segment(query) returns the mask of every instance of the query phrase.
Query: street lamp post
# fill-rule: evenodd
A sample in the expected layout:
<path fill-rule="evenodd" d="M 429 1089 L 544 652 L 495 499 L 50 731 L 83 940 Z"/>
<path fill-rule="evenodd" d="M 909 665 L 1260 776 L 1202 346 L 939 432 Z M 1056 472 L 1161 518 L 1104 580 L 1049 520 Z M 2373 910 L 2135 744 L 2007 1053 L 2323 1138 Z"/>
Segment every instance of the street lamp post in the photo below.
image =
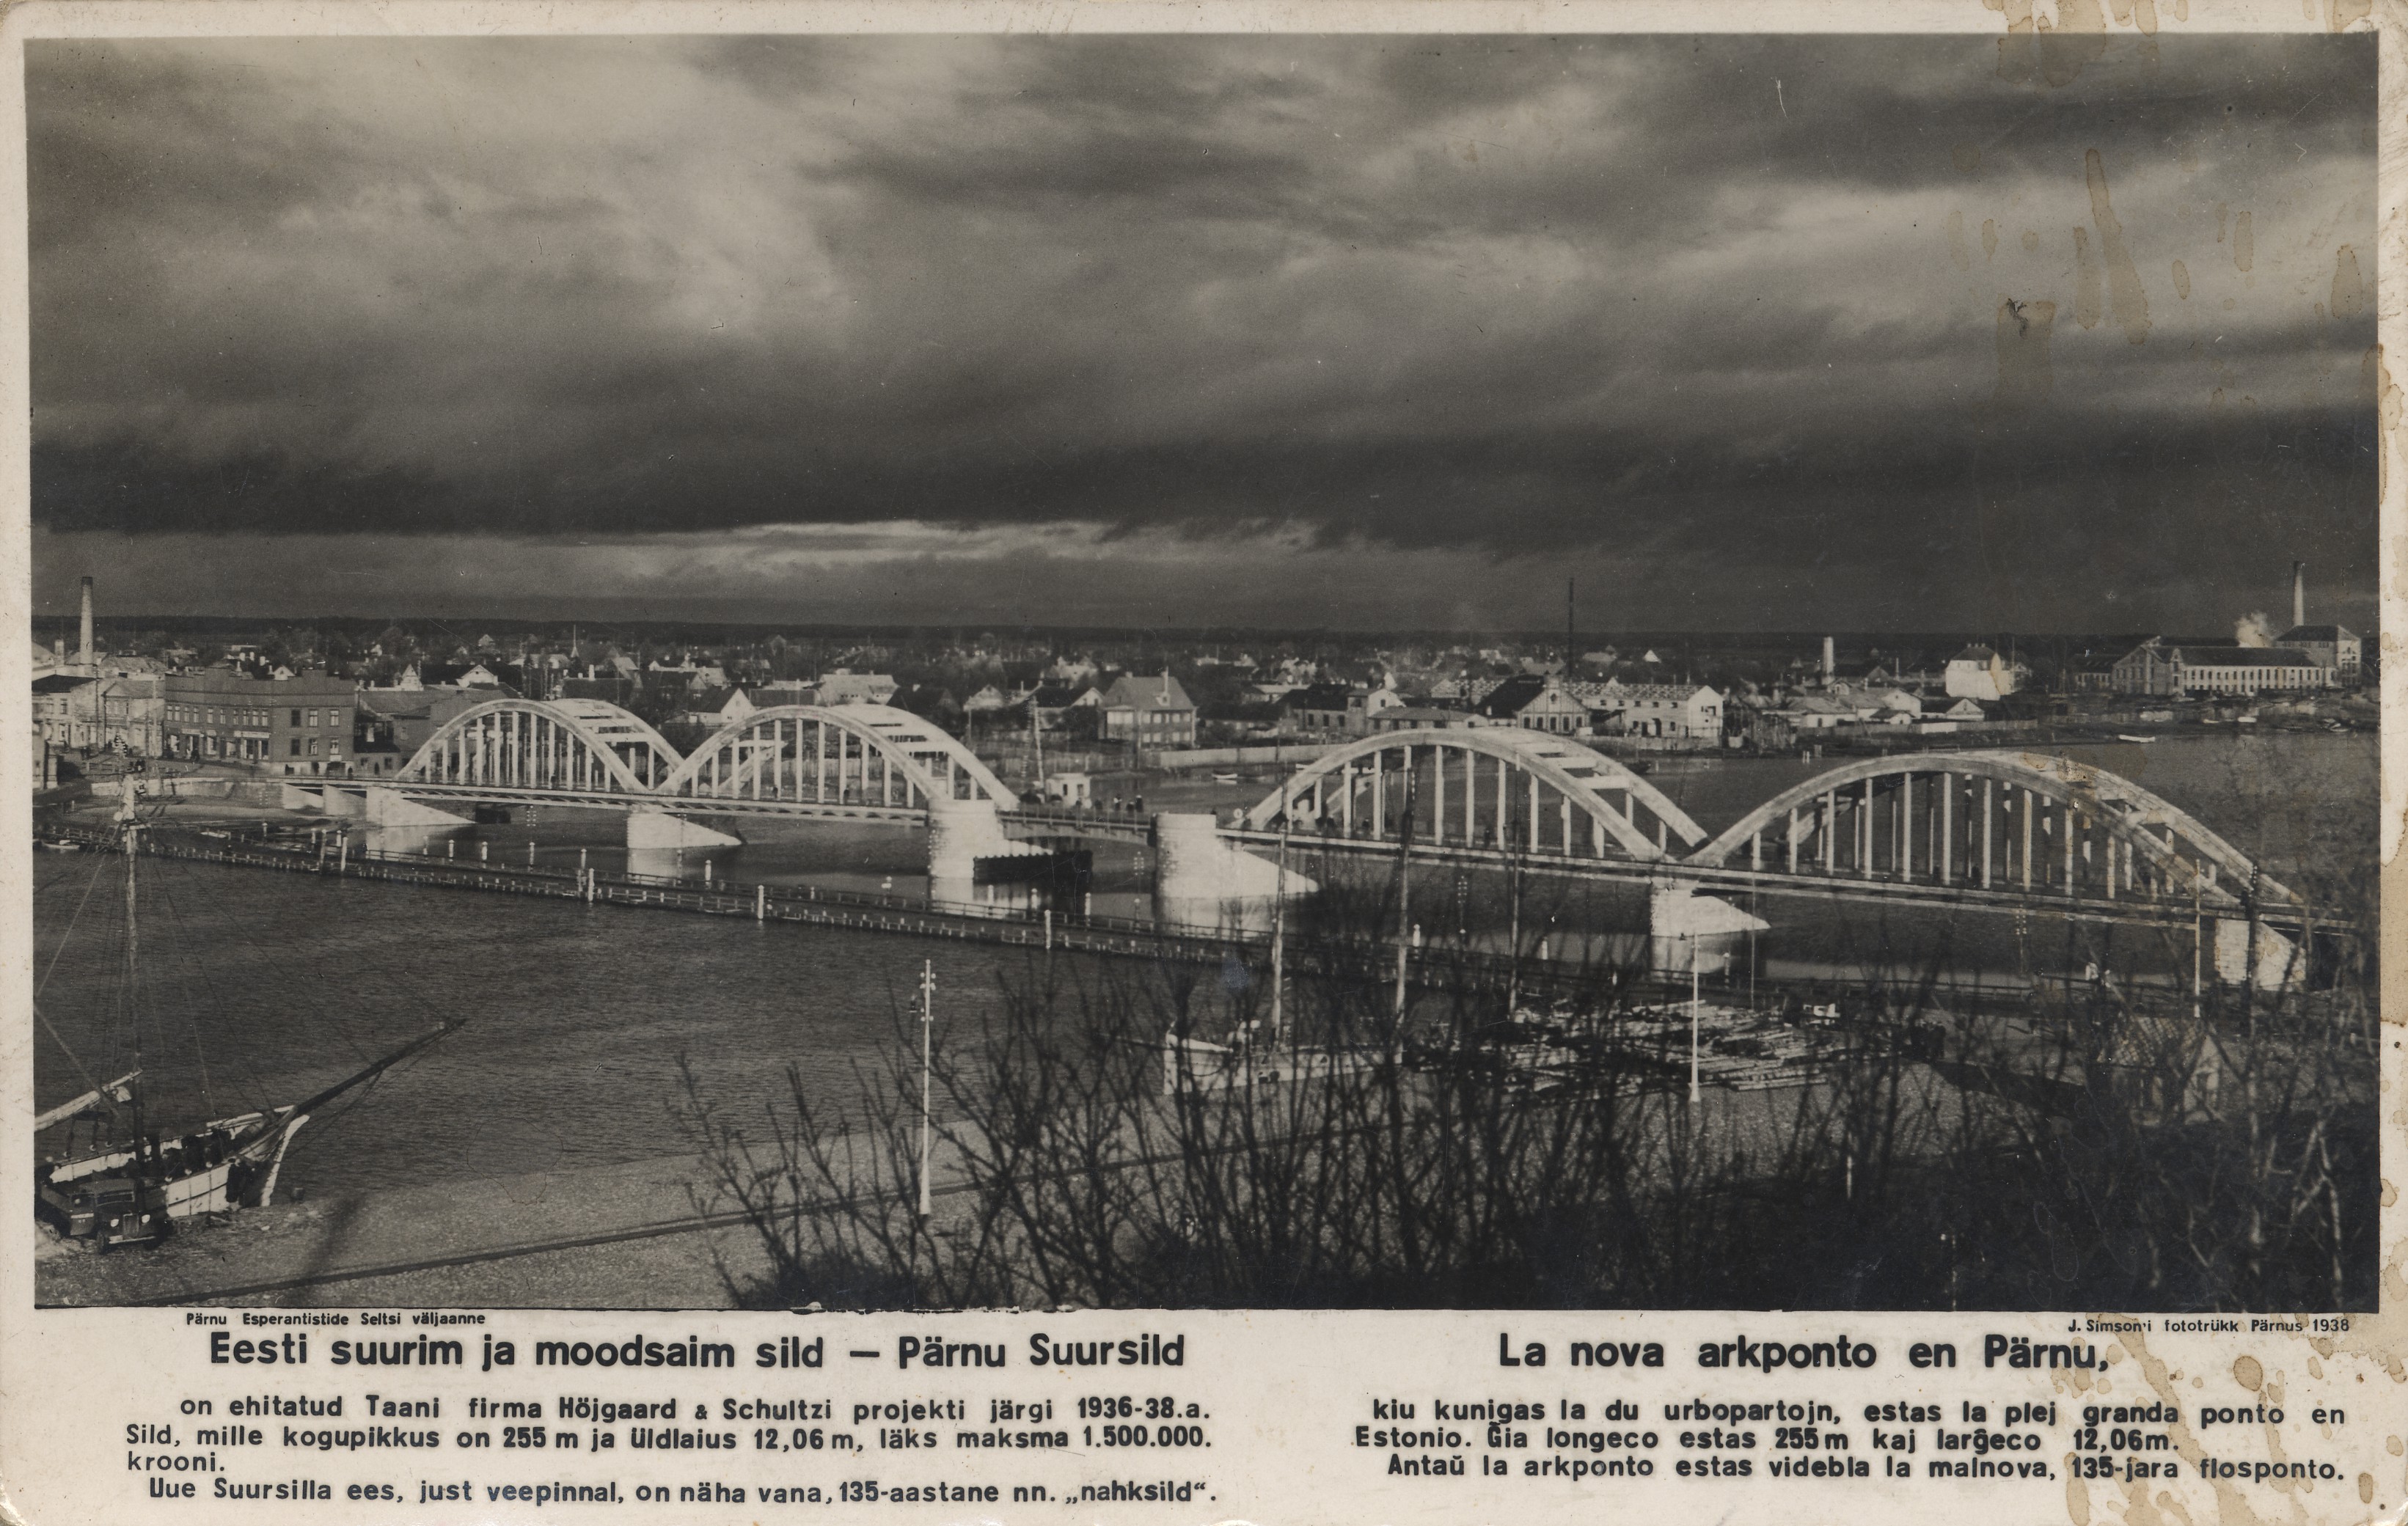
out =
<path fill-rule="evenodd" d="M 1700 1042 L 1700 1008 L 1698 958 L 1698 937 L 1693 931 L 1688 937 L 1692 980 L 1690 1052 L 1689 1059 L 1689 1099 L 1693 1111 L 1693 1118 L 1697 1118 L 1700 1100 L 1699 1046 Z M 1703 1123 L 1698 1117 L 1698 1127 Z"/>
<path fill-rule="evenodd" d="M 935 987 L 932 961 L 924 961 L 921 991 L 923 1008 L 923 1085 L 918 1213 L 923 1223 L 931 1217 L 932 1060 L 933 998 Z"/>

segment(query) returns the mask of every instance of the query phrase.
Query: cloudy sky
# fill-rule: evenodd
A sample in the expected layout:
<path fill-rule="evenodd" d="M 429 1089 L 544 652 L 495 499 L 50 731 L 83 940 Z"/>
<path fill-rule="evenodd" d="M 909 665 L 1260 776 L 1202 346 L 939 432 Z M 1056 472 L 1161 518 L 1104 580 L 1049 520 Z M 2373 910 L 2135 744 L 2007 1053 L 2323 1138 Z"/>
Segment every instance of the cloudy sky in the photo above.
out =
<path fill-rule="evenodd" d="M 1552 627 L 1577 575 L 1586 628 L 2213 630 L 2286 597 L 2288 561 L 2309 560 L 2318 615 L 2371 629 L 2374 591 L 2372 38 L 2165 36 L 2031 58 L 1986 38 L 715 38 L 36 43 L 28 46 L 36 608 L 64 611 L 84 571 L 123 612 L 640 615 L 809 621 Z"/>

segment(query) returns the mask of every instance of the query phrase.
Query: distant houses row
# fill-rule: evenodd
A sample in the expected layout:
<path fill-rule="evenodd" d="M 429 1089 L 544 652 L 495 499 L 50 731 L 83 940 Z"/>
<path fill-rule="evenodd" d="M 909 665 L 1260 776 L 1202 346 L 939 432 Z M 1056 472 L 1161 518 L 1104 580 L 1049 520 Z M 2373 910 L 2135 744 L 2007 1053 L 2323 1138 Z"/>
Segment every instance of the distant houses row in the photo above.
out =
<path fill-rule="evenodd" d="M 1511 726 L 1583 738 L 1629 738 L 1643 744 L 1788 748 L 1803 734 L 1872 726 L 1949 731 L 2005 722 L 2031 676 L 2025 664 L 1982 643 L 1914 670 L 1875 663 L 1842 669 L 1826 640 L 1819 667 L 1802 663 L 1777 685 L 1728 694 L 1704 683 L 1584 679 L 1556 671 L 1440 678 L 1400 689 L 1396 679 L 1347 684 L 1270 675 L 1207 711 L 1171 674 L 1108 673 L 1061 662 L 1010 692 L 991 683 L 962 698 L 938 689 L 904 687 L 892 675 L 837 667 L 810 681 L 735 682 L 725 668 L 688 658 L 641 666 L 619 654 L 574 672 L 556 663 L 512 664 L 494 656 L 408 666 L 392 684 L 375 688 L 322 674 L 231 667 L 174 672 L 161 659 L 100 655 L 87 637 L 72 662 L 62 649 L 32 684 L 35 739 L 55 749 L 113 749 L 191 761 L 237 763 L 278 776 L 379 777 L 395 772 L 448 720 L 471 706 L 506 695 L 606 700 L 626 706 L 639 693 L 681 695 L 663 723 L 695 737 L 779 705 L 895 705 L 987 734 L 1028 728 L 1155 751 L 1197 747 L 1206 721 L 1229 737 L 1342 737 L 1428 726 Z M 2059 690 L 2147 700 L 2287 695 L 2356 685 L 2364 667 L 2360 637 L 2340 626 L 2300 624 L 2261 645 L 2149 635 L 2101 643 L 2063 672 Z"/>

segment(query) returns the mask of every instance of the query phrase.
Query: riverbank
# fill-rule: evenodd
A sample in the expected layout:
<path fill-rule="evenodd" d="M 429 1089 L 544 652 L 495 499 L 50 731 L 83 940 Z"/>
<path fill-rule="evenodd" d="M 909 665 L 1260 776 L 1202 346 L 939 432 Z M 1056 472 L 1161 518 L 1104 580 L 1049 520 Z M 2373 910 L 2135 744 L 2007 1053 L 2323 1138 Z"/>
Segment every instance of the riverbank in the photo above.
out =
<path fill-rule="evenodd" d="M 737 1290 L 771 1270 L 753 1226 L 712 1191 L 710 1163 L 700 1155 L 676 1155 L 602 1166 L 350 1192 L 316 1193 L 188 1228 L 154 1246 L 100 1254 L 41 1232 L 35 1261 L 36 1306 L 192 1305 L 321 1308 L 485 1307 L 724 1308 L 738 1306 Z M 1708 1087 L 1700 1134 L 1752 1152 L 1777 1146 L 1806 1087 L 1727 1092 Z M 975 1207 L 958 1149 L 939 1136 L 932 1148 L 931 1195 L 939 1234 Z M 1955 1091 L 1926 1072 L 1909 1091 L 1926 1104 Z M 1161 1163 L 1132 1148 L 1122 1162 L 1129 1168 Z M 849 1158 L 841 1142 L 832 1158 Z"/>

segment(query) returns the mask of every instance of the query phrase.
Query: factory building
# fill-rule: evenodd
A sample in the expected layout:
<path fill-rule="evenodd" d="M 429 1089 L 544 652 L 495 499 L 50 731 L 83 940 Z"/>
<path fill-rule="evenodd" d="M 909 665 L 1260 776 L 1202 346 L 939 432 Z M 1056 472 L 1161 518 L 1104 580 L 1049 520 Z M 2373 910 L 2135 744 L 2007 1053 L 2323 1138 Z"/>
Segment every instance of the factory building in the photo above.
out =
<path fill-rule="evenodd" d="M 2331 687 L 2335 671 L 2300 649 L 2284 647 L 2243 647 L 2236 645 L 2177 644 L 2152 637 L 2121 659 L 2114 666 L 2114 689 L 2127 695 L 2176 696 L 2249 695 L 2319 690 Z"/>

